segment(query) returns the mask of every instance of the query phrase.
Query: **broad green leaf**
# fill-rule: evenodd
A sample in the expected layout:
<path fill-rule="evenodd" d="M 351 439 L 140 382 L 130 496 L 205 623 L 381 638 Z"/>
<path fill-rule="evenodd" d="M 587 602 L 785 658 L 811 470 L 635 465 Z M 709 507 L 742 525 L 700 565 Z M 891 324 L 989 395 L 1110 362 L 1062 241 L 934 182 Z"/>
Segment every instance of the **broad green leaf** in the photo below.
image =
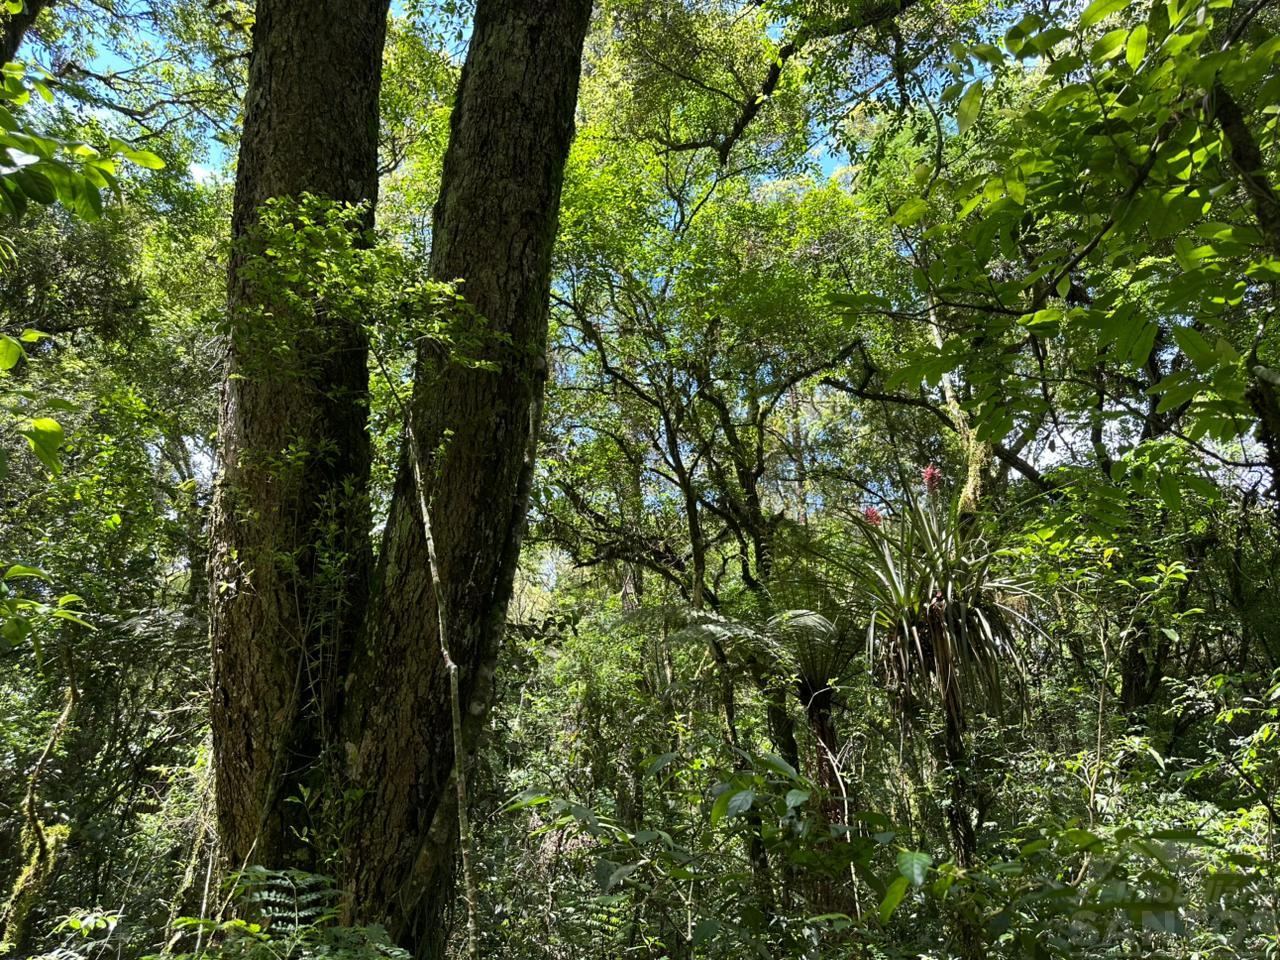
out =
<path fill-rule="evenodd" d="M 31 625 L 25 617 L 11 616 L 0 623 L 0 637 L 9 648 L 16 647 L 31 634 Z"/>
<path fill-rule="evenodd" d="M 35 169 L 21 169 L 14 174 L 15 179 L 29 198 L 40 204 L 46 205 L 54 203 L 57 198 L 57 191 L 52 181 L 42 171 Z"/>
<path fill-rule="evenodd" d="M 21 564 L 13 564 L 3 575 L 4 580 L 20 578 L 37 578 L 48 581 L 50 578 L 44 571 L 37 568 Z"/>
<path fill-rule="evenodd" d="M 1173 384 L 1168 383 L 1179 374 L 1174 374 L 1162 381 L 1152 390 L 1163 394 L 1156 408 L 1156 413 L 1164 413 L 1177 408 L 1198 396 L 1202 390 L 1202 384 L 1193 379 L 1184 378 Z"/>
<path fill-rule="evenodd" d="M 764 751 L 759 758 L 761 763 L 773 771 L 792 781 L 800 781 L 799 774 L 791 764 L 775 754 Z"/>
<path fill-rule="evenodd" d="M 896 211 L 893 218 L 895 223 L 904 227 L 912 226 L 920 220 L 928 210 L 928 203 L 922 198 L 912 198 L 903 203 Z"/>
<path fill-rule="evenodd" d="M 0 371 L 11 369 L 23 358 L 23 350 L 18 341 L 9 336 L 0 334 Z"/>
<path fill-rule="evenodd" d="M 1088 28 L 1097 24 L 1112 14 L 1124 9 L 1129 5 L 1129 0 L 1095 0 L 1086 7 L 1080 18 L 1080 27 Z"/>
<path fill-rule="evenodd" d="M 712 939 L 719 932 L 721 925 L 719 921 L 715 919 L 708 918 L 700 921 L 695 927 L 690 942 L 692 947 L 698 947 Z"/>
<path fill-rule="evenodd" d="M 54 618 L 69 621 L 90 629 L 93 629 L 92 625 L 82 618 L 82 615 L 77 611 L 62 609 L 52 611 L 51 616 Z"/>
<path fill-rule="evenodd" d="M 1130 68 L 1135 71 L 1139 68 L 1145 56 L 1149 32 L 1147 25 L 1143 24 L 1134 28 L 1129 35 L 1125 48 L 1126 61 Z"/>
<path fill-rule="evenodd" d="M 1125 49 L 1128 31 L 1123 28 L 1110 31 L 1093 44 L 1090 51 L 1090 60 L 1095 64 L 1102 64 L 1116 56 Z"/>
<path fill-rule="evenodd" d="M 1062 309 L 1057 307 L 1050 307 L 1038 311 L 1034 314 L 1021 318 L 1020 323 L 1030 331 L 1040 336 L 1054 336 L 1059 332 L 1064 313 Z"/>
<path fill-rule="evenodd" d="M 678 758 L 679 754 L 675 752 L 668 752 L 657 757 L 647 766 L 646 773 L 647 776 L 653 776 L 660 772 Z"/>
<path fill-rule="evenodd" d="M 1200 332 L 1191 327 L 1178 326 L 1173 328 L 1172 335 L 1179 348 L 1192 362 L 1203 373 L 1216 364 L 1217 358 L 1212 347 Z"/>
<path fill-rule="evenodd" d="M 735 795 L 735 789 L 730 785 L 725 785 L 725 789 L 717 795 L 710 812 L 710 820 L 712 824 L 717 824 L 727 816 L 728 806 L 730 801 Z"/>
<path fill-rule="evenodd" d="M 963 134 L 973 125 L 979 114 L 983 96 L 983 80 L 977 80 L 970 85 L 958 103 L 956 112 L 958 131 Z"/>
<path fill-rule="evenodd" d="M 618 885 L 638 869 L 640 865 L 639 863 L 622 865 L 618 867 L 609 874 L 603 886 L 604 892 L 608 892 Z"/>
<path fill-rule="evenodd" d="M 552 798 L 543 791 L 536 788 L 530 787 L 518 794 L 503 808 L 503 812 L 510 812 L 525 808 L 544 804 L 550 802 Z"/>
<path fill-rule="evenodd" d="M 906 876 L 899 876 L 889 885 L 879 908 L 879 918 L 882 923 L 887 923 L 894 912 L 905 896 L 909 886 L 909 882 Z"/>
<path fill-rule="evenodd" d="M 1181 486 L 1176 475 L 1163 470 L 1159 475 L 1157 485 L 1161 500 L 1169 510 L 1174 511 L 1181 507 Z"/>
<path fill-rule="evenodd" d="M 33 452 L 50 471 L 56 474 L 61 468 L 58 458 L 58 450 L 64 439 L 63 429 L 57 421 L 50 418 L 36 418 L 24 429 L 17 431 L 26 437 Z"/>
<path fill-rule="evenodd" d="M 733 794 L 727 804 L 726 813 L 729 816 L 734 816 L 745 812 L 750 809 L 754 802 L 755 796 L 754 791 L 748 789 L 739 791 Z"/>
<path fill-rule="evenodd" d="M 1049 847 L 1051 841 L 1042 838 L 1030 842 L 1022 846 L 1019 851 L 1019 856 L 1025 858 Z"/>
<path fill-rule="evenodd" d="M 1075 828 L 1064 831 L 1063 837 L 1074 846 L 1080 849 L 1090 849 L 1102 845 L 1102 840 L 1098 836 L 1087 830 L 1079 828 Z"/>
<path fill-rule="evenodd" d="M 932 865 L 932 859 L 929 854 L 919 851 L 902 850 L 897 854 L 897 864 L 900 875 L 909 880 L 913 885 L 918 887 L 924 884 L 928 870 Z"/>

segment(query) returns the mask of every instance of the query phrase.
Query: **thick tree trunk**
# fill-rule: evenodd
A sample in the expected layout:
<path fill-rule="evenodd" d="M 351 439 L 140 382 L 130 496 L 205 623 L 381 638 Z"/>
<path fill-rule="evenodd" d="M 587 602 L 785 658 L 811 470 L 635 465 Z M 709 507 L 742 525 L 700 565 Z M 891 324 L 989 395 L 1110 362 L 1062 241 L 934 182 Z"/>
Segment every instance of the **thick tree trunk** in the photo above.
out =
<path fill-rule="evenodd" d="M 26 34 L 44 9 L 51 5 L 51 0 L 26 0 L 24 8 L 21 12 L 4 16 L 0 29 L 0 64 L 14 61 Z"/>
<path fill-rule="evenodd" d="M 479 0 L 469 49 L 451 121 L 451 134 L 434 221 L 431 273 L 441 280 L 461 279 L 460 293 L 483 322 L 475 324 L 490 371 L 439 360 L 429 349 L 420 355 L 410 413 L 430 509 L 450 653 L 460 668 L 464 750 L 469 751 L 483 726 L 522 534 L 544 378 L 551 258 L 565 160 L 569 149 L 590 0 Z M 437 633 L 436 605 L 413 471 L 402 457 L 378 570 L 379 601 L 370 611 L 368 638 L 353 673 L 343 725 L 351 785 L 360 799 L 349 812 L 345 849 L 349 919 L 381 923 L 410 950 L 422 935 L 429 883 L 453 852 L 449 837 L 449 783 L 454 767 L 448 675 Z"/>
<path fill-rule="evenodd" d="M 309 193 L 336 201 L 369 204 L 354 230 L 369 226 L 377 190 L 376 162 L 379 89 L 388 0 L 258 0 L 234 203 L 233 236 L 240 245 L 232 257 L 229 300 L 230 333 L 221 403 L 219 436 L 221 469 L 212 517 L 212 633 L 214 664 L 213 734 L 221 842 L 229 865 L 308 866 L 309 858 L 296 832 L 305 819 L 305 806 L 292 802 L 320 756 L 323 733 L 334 718 L 333 695 L 365 611 L 371 565 L 367 496 L 370 450 L 367 432 L 367 344 L 358 323 L 311 306 L 288 305 L 285 281 L 259 269 L 253 229 L 265 200 Z"/>
<path fill-rule="evenodd" d="M 1216 78 L 1209 97 L 1211 113 L 1230 148 L 1230 159 L 1250 200 L 1257 224 L 1266 244 L 1274 255 L 1280 255 L 1280 196 L 1268 178 L 1262 151 L 1241 107 L 1225 84 Z M 1245 396 L 1258 418 L 1257 436 L 1263 447 L 1271 475 L 1270 490 L 1275 525 L 1280 531 L 1280 373 L 1260 362 L 1258 336 L 1247 360 L 1252 379 Z"/>

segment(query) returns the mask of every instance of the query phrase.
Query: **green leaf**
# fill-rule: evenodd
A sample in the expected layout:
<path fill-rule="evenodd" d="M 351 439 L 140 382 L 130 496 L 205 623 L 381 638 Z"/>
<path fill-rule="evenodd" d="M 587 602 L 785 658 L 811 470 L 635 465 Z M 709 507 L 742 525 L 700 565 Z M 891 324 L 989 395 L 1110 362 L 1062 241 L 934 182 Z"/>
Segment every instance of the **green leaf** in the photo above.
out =
<path fill-rule="evenodd" d="M 793 766 L 782 758 L 773 753 L 765 752 L 759 756 L 760 761 L 769 769 L 792 781 L 799 782 L 800 776 Z"/>
<path fill-rule="evenodd" d="M 928 870 L 932 865 L 932 859 L 929 854 L 919 851 L 902 850 L 897 854 L 897 866 L 902 877 L 908 879 L 913 885 L 918 887 L 924 884 Z"/>
<path fill-rule="evenodd" d="M 879 918 L 882 923 L 886 923 L 905 896 L 909 885 L 907 877 L 899 876 L 888 887 L 879 908 Z"/>
<path fill-rule="evenodd" d="M 1217 358 L 1212 347 L 1200 332 L 1191 327 L 1173 327 L 1173 337 L 1179 348 L 1201 372 L 1206 371 L 1217 364 Z"/>
<path fill-rule="evenodd" d="M 1125 50 L 1126 61 L 1130 68 L 1135 71 L 1139 68 L 1145 56 L 1149 32 L 1147 25 L 1143 24 L 1138 26 L 1130 33 L 1126 43 Z"/>
<path fill-rule="evenodd" d="M 893 215 L 894 222 L 900 226 L 906 227 L 911 226 L 918 222 L 928 210 L 928 203 L 922 198 L 913 198 L 903 203 Z"/>
<path fill-rule="evenodd" d="M 1157 485 L 1161 500 L 1169 510 L 1174 511 L 1178 510 L 1181 504 L 1181 486 L 1176 475 L 1163 470 L 1158 476 Z"/>
<path fill-rule="evenodd" d="M 1093 0 L 1084 11 L 1080 19 L 1080 27 L 1087 28 L 1096 25 L 1112 14 L 1124 9 L 1129 5 L 1129 0 Z"/>
<path fill-rule="evenodd" d="M 1102 845 L 1102 840 L 1098 836 L 1087 830 L 1076 828 L 1065 830 L 1063 837 L 1074 846 L 1080 849 L 1088 849 Z"/>
<path fill-rule="evenodd" d="M 653 776 L 660 772 L 678 758 L 679 754 L 675 752 L 669 752 L 656 757 L 648 766 L 645 772 L 646 776 Z"/>
<path fill-rule="evenodd" d="M 1019 856 L 1025 858 L 1049 847 L 1051 842 L 1047 839 L 1042 838 L 1030 842 L 1022 846 L 1019 851 Z"/>
<path fill-rule="evenodd" d="M 37 418 L 32 420 L 27 428 L 17 431 L 27 438 L 32 450 L 50 471 L 56 474 L 61 469 L 58 457 L 58 450 L 64 439 L 64 430 L 57 421 L 50 418 Z"/>
<path fill-rule="evenodd" d="M 502 812 L 510 812 L 550 802 L 552 798 L 547 793 L 534 787 L 530 787 L 520 792 L 503 808 Z"/>
<path fill-rule="evenodd" d="M 46 573 L 38 568 L 28 566 L 21 564 L 14 564 L 4 573 L 3 578 L 5 580 L 20 578 L 36 578 L 48 581 L 50 578 Z"/>
<path fill-rule="evenodd" d="M 72 622 L 90 629 L 93 629 L 92 625 L 83 619 L 81 614 L 77 611 L 62 609 L 52 611 L 51 615 L 53 618 L 65 620 Z"/>
<path fill-rule="evenodd" d="M 700 921 L 694 929 L 691 939 L 691 946 L 697 947 L 712 939 L 719 932 L 721 925 L 719 921 L 715 919 L 708 918 Z"/>
<path fill-rule="evenodd" d="M 958 103 L 956 114 L 959 133 L 964 134 L 976 120 L 979 114 L 983 96 L 983 80 L 978 80 L 970 85 Z"/>
<path fill-rule="evenodd" d="M 1125 49 L 1128 31 L 1123 28 L 1110 31 L 1093 44 L 1090 51 L 1090 60 L 1095 64 L 1102 64 L 1116 56 Z"/>
<path fill-rule="evenodd" d="M 151 152 L 136 148 L 128 142 L 112 137 L 109 143 L 110 151 L 117 153 L 134 163 L 145 168 L 154 170 L 163 169 L 166 165 L 162 158 Z"/>
<path fill-rule="evenodd" d="M 23 358 L 23 350 L 19 342 L 7 335 L 0 335 L 0 371 L 11 369 Z"/>
<path fill-rule="evenodd" d="M 1194 379 L 1188 379 L 1184 372 L 1172 374 L 1154 388 L 1152 392 L 1164 394 L 1156 407 L 1156 413 L 1164 413 L 1177 408 L 1196 397 L 1202 390 L 1202 385 Z M 1175 381 L 1174 377 L 1181 378 Z"/>
<path fill-rule="evenodd" d="M 164 160 L 150 151 L 131 149 L 122 150 L 123 155 L 133 163 L 144 168 L 152 170 L 164 169 L 166 165 Z"/>
<path fill-rule="evenodd" d="M 1194 831 L 1188 830 L 1169 829 L 1153 831 L 1150 835 L 1152 839 L 1173 842 L 1177 842 L 1214 847 L 1219 845 L 1212 840 Z"/>
<path fill-rule="evenodd" d="M 634 864 L 626 864 L 618 867 L 609 874 L 603 885 L 603 891 L 607 893 L 623 881 L 638 869 L 641 864 L 638 863 Z"/>
<path fill-rule="evenodd" d="M 731 797 L 727 805 L 726 812 L 728 816 L 732 816 L 744 813 L 752 807 L 755 797 L 754 791 L 748 789 L 736 792 Z"/>
<path fill-rule="evenodd" d="M 25 617 L 11 616 L 0 623 L 0 637 L 9 648 L 17 647 L 25 638 L 31 634 L 31 625 Z"/>
<path fill-rule="evenodd" d="M 743 813 L 752 807 L 755 799 L 755 791 L 748 789 L 737 790 L 731 785 L 727 785 L 725 789 L 717 796 L 710 813 L 711 824 L 716 824 L 728 817 Z"/>
<path fill-rule="evenodd" d="M 1059 332 L 1064 313 L 1062 309 L 1057 307 L 1050 307 L 1038 311 L 1034 314 L 1021 318 L 1019 322 L 1030 331 L 1040 336 L 1054 336 Z"/>
<path fill-rule="evenodd" d="M 54 203 L 57 198 L 57 191 L 52 181 L 41 170 L 29 169 L 21 169 L 14 174 L 15 179 L 28 197 L 38 203 L 45 205 Z"/>

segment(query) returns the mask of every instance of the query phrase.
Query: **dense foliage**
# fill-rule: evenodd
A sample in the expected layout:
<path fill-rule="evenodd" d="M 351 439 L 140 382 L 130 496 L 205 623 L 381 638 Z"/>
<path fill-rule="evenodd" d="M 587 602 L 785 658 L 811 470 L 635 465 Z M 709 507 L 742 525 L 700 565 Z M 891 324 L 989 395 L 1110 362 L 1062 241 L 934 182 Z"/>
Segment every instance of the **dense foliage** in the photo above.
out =
<path fill-rule="evenodd" d="M 986 4 L 954 0 L 599 0 L 591 17 L 552 263 L 546 394 L 519 566 L 479 743 L 458 768 L 461 847 L 432 890 L 444 926 L 417 954 L 514 958 L 1280 957 L 1280 12 L 1265 0 Z M 271 340 L 274 323 L 319 332 L 345 322 L 368 349 L 369 480 L 359 538 L 383 536 L 405 465 L 423 491 L 418 447 L 403 445 L 411 386 L 446 368 L 492 377 L 507 342 L 426 266 L 460 68 L 472 31 L 473 4 L 393 3 L 381 75 L 377 213 L 316 196 L 265 204 L 250 245 L 232 244 L 232 186 L 255 4 L 229 1 L 151 4 L 11 0 L 0 7 L 9 62 L 0 85 L 0 957 L 409 957 L 401 938 L 352 917 L 339 854 L 360 797 L 329 752 L 289 784 L 307 866 L 227 861 L 215 810 L 209 641 L 211 599 L 231 588 L 211 573 L 220 376 L 229 344 L 268 343 L 267 368 L 302 369 L 309 360 Z M 335 512 L 313 545 L 317 582 L 342 584 L 349 531 Z M 231 262 L 245 286 L 269 291 L 261 312 L 227 311 Z M 272 477 L 309 476 L 316 452 L 290 449 Z M 455 668 L 453 725 L 439 742 L 463 742 Z M 377 664 L 389 691 L 404 662 Z"/>

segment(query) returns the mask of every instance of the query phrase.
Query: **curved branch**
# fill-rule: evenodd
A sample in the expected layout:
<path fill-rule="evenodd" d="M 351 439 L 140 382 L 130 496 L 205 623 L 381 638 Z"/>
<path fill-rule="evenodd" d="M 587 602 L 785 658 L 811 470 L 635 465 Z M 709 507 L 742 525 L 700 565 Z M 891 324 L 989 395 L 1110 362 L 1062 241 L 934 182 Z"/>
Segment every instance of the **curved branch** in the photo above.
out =
<path fill-rule="evenodd" d="M 729 132 L 718 138 L 712 137 L 689 141 L 664 143 L 667 150 L 682 151 L 711 148 L 715 150 L 721 167 L 727 166 L 730 153 L 765 104 L 776 91 L 787 63 L 796 57 L 809 43 L 852 33 L 865 27 L 889 21 L 913 6 L 919 0 L 874 0 L 858 10 L 822 23 L 813 23 L 799 29 L 794 36 L 780 47 L 766 74 L 757 94 L 751 99 L 740 104 L 740 112 Z"/>

